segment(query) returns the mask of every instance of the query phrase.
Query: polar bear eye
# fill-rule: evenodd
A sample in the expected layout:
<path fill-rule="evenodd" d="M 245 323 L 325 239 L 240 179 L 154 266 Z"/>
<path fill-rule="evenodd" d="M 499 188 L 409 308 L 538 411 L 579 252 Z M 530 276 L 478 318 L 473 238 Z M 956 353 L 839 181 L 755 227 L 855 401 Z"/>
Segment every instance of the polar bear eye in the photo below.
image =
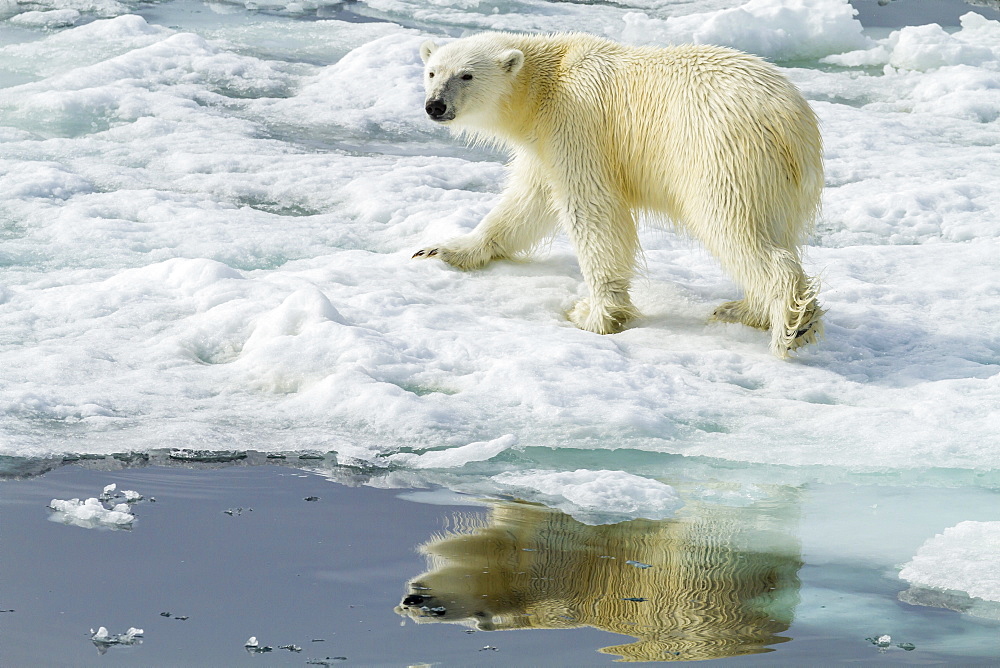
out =
<path fill-rule="evenodd" d="M 434 78 L 435 75 L 434 72 L 429 72 L 428 75 L 429 78 Z"/>
<path fill-rule="evenodd" d="M 461 76 L 461 79 L 465 81 L 469 81 L 473 79 L 473 75 L 471 74 L 465 74 Z"/>

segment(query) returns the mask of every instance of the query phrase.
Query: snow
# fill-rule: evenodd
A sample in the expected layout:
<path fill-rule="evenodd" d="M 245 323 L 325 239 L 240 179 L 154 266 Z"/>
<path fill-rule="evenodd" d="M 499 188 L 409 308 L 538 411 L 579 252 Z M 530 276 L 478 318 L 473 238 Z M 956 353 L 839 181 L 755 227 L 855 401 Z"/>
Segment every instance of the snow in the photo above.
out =
<path fill-rule="evenodd" d="M 628 42 L 659 45 L 691 42 L 725 45 L 779 60 L 806 59 L 858 49 L 868 44 L 868 40 L 862 33 L 862 27 L 854 18 L 854 9 L 845 2 L 833 2 L 821 0 L 788 0 L 781 2 L 770 0 L 751 0 L 745 4 L 712 12 L 663 19 L 653 18 L 642 12 L 627 13 L 624 18 L 626 26 L 621 37 Z"/>
<path fill-rule="evenodd" d="M 921 24 L 886 33 L 865 32 L 846 0 L 627 0 L 613 3 L 435 0 L 258 2 L 254 12 L 241 2 L 56 0 L 26 4 L 0 0 L 0 448 L 2 457 L 51 457 L 165 449 L 334 453 L 338 462 L 391 470 L 399 478 L 428 475 L 465 494 L 517 494 L 594 518 L 613 506 L 628 516 L 669 516 L 678 506 L 656 456 L 715 463 L 728 470 L 767 465 L 770 478 L 857 480 L 873 475 L 989 485 L 1000 465 L 1000 328 L 1000 150 L 1000 24 L 970 11 L 955 30 Z M 633 43 L 713 42 L 753 51 L 776 62 L 810 100 L 823 125 L 827 175 L 823 214 L 806 254 L 807 270 L 821 277 L 827 336 L 786 363 L 770 357 L 765 333 L 707 322 L 715 306 L 738 293 L 707 252 L 667 230 L 643 230 L 644 268 L 633 295 L 644 316 L 621 334 L 603 337 L 576 330 L 564 314 L 584 292 L 576 259 L 563 236 L 538 251 L 532 261 L 501 263 L 471 274 L 409 257 L 419 247 L 471 230 L 496 202 L 504 179 L 503 156 L 453 138 L 423 118 L 419 43 L 485 28 L 588 31 Z M 66 517 L 117 512 L 77 499 L 60 512 Z M 751 503 L 755 493 L 736 492 L 718 503 Z M 523 465 L 530 449 L 546 453 L 544 464 Z"/>
<path fill-rule="evenodd" d="M 74 9 L 63 9 L 59 10 L 35 11 L 27 11 L 11 17 L 10 22 L 15 25 L 36 28 L 59 28 L 73 25 L 80 19 L 81 13 Z"/>
<path fill-rule="evenodd" d="M 39 15 L 48 15 L 52 14 L 67 16 L 70 11 L 94 17 L 111 17 L 127 12 L 133 3 L 110 0 L 34 0 L 28 3 L 17 0 L 0 0 L 0 20 L 7 19 L 16 24 L 25 22 L 38 27 L 50 28 L 61 26 L 47 22 L 38 23 L 35 19 Z"/>
<path fill-rule="evenodd" d="M 880 40 L 873 48 L 825 56 L 821 62 L 851 67 L 855 66 L 888 65 L 895 69 L 925 72 L 942 67 L 964 65 L 995 70 L 996 61 L 1000 58 L 1000 24 L 989 20 L 974 12 L 969 12 L 960 18 L 961 29 L 951 34 L 938 25 L 909 26 L 893 32 L 886 39 Z"/>
<path fill-rule="evenodd" d="M 972 597 L 1000 603 L 1000 561 L 996 558 L 1000 551 L 1000 522 L 964 521 L 931 538 L 921 546 L 912 560 L 905 565 L 900 572 L 900 578 L 912 584 L 934 589 L 963 591 Z"/>

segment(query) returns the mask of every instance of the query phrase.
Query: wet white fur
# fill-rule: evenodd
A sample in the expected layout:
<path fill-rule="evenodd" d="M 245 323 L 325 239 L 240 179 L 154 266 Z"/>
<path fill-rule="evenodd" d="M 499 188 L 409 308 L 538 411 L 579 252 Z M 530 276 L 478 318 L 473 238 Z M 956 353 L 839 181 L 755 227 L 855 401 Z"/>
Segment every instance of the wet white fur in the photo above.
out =
<path fill-rule="evenodd" d="M 429 41 L 421 46 L 428 102 L 439 98 L 456 117 L 444 123 L 457 131 L 507 148 L 512 153 L 509 181 L 500 202 L 472 233 L 417 252 L 416 256 L 436 256 L 453 266 L 470 270 L 529 250 L 559 227 L 566 231 L 575 247 L 590 294 L 567 315 L 579 328 L 603 334 L 620 330 L 636 314 L 628 292 L 638 254 L 637 217 L 641 213 L 668 220 L 701 241 L 744 289 L 744 299 L 720 305 L 712 317 L 772 331 L 771 351 L 779 357 L 822 334 L 816 284 L 802 271 L 799 249 L 818 211 L 823 180 L 820 136 L 815 116 L 798 91 L 774 68 L 756 57 L 720 47 L 633 48 L 585 34 L 531 35 L 485 33 L 438 46 Z"/>

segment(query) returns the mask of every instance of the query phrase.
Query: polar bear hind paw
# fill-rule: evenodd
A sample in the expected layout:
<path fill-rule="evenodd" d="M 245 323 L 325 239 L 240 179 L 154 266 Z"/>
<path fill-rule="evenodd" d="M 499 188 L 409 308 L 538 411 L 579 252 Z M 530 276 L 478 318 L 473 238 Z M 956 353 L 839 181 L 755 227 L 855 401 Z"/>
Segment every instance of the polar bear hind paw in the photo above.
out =
<path fill-rule="evenodd" d="M 816 343 L 823 337 L 824 327 L 821 318 L 825 311 L 813 299 L 800 314 L 798 319 L 789 326 L 787 325 L 772 338 L 771 349 L 778 358 L 788 358 L 790 352 L 803 346 Z"/>
<path fill-rule="evenodd" d="M 823 323 L 819 320 L 814 320 L 796 331 L 795 335 L 789 343 L 788 350 L 794 350 L 802 346 L 815 343 L 822 338 L 824 332 Z"/>

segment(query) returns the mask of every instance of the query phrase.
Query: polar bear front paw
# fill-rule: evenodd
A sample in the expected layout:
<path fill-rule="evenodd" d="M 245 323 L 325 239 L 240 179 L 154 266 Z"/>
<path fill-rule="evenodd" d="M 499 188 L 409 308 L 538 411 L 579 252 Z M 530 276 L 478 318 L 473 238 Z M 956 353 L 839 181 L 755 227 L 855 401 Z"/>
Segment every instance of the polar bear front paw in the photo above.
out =
<path fill-rule="evenodd" d="M 481 268 L 489 262 L 497 257 L 493 249 L 477 240 L 466 237 L 460 237 L 446 243 L 421 249 L 413 254 L 411 258 L 429 258 L 436 257 L 450 265 L 463 270 L 469 270 Z"/>
<path fill-rule="evenodd" d="M 598 334 L 610 334 L 622 331 L 630 320 L 638 314 L 630 302 L 619 304 L 604 304 L 599 308 L 592 308 L 589 299 L 584 299 L 579 301 L 567 315 L 570 321 L 574 323 L 578 328 Z"/>
<path fill-rule="evenodd" d="M 710 320 L 721 322 L 743 324 L 757 329 L 768 330 L 770 326 L 769 322 L 758 314 L 751 310 L 749 306 L 745 300 L 725 302 L 714 310 Z"/>

